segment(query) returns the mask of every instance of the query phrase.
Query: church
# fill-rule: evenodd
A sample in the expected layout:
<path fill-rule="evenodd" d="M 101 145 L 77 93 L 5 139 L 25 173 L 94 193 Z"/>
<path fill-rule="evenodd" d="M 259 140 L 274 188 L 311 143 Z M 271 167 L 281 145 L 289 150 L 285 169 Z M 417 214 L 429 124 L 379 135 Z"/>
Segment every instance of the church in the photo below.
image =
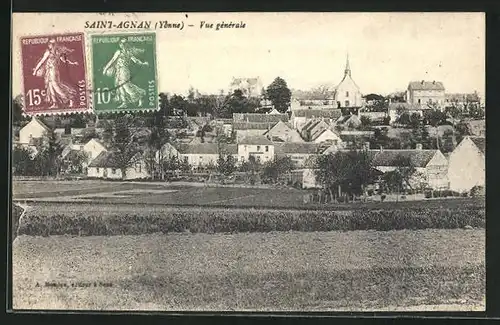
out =
<path fill-rule="evenodd" d="M 341 82 L 336 86 L 334 94 L 334 102 L 338 108 L 361 107 L 362 105 L 362 95 L 359 88 L 352 78 L 350 66 L 349 61 L 349 57 L 347 56 L 346 64 L 343 78 Z"/>

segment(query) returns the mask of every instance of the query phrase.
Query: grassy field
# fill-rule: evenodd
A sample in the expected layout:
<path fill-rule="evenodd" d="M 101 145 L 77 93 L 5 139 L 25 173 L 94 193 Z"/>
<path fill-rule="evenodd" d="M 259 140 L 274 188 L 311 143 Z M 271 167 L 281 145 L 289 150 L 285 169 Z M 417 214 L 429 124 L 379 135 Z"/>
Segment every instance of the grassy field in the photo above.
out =
<path fill-rule="evenodd" d="M 19 236 L 13 244 L 13 301 L 15 309 L 31 308 L 64 309 L 201 310 L 322 310 L 373 308 L 401 308 L 405 306 L 450 304 L 477 305 L 484 303 L 485 285 L 484 254 L 484 230 L 423 230 L 419 231 L 391 231 L 319 232 L 315 233 L 285 232 L 222 235 L 194 234 L 170 234 L 166 235 L 77 237 L 65 236 L 41 237 Z M 75 287 L 97 283 L 97 287 Z M 56 287 L 45 286 L 46 282 L 60 285 Z"/>
<path fill-rule="evenodd" d="M 458 198 L 436 199 L 421 201 L 351 203 L 337 204 L 331 204 L 303 203 L 303 197 L 306 191 L 288 188 L 280 189 L 213 187 L 182 186 L 165 183 L 152 184 L 146 183 L 130 183 L 95 181 L 40 181 L 26 181 L 13 183 L 13 199 L 22 201 L 29 199 L 36 201 L 49 200 L 56 200 L 66 202 L 91 202 L 162 205 L 204 206 L 223 207 L 247 207 L 285 209 L 329 209 L 333 210 L 365 208 L 378 209 L 414 207 L 421 208 L 461 208 L 465 206 L 485 206 L 484 199 L 472 198 Z"/>
<path fill-rule="evenodd" d="M 196 207 L 183 207 L 113 204 L 67 203 L 41 202 L 28 207 L 19 224 L 18 234 L 39 236 L 62 235 L 68 234 L 85 236 L 100 235 L 138 235 L 160 232 L 221 233 L 288 231 L 334 231 L 377 230 L 381 231 L 411 229 L 453 229 L 469 227 L 485 229 L 485 210 L 480 208 L 442 209 L 392 209 L 384 210 L 362 209 L 333 211 L 323 210 L 290 210 Z"/>

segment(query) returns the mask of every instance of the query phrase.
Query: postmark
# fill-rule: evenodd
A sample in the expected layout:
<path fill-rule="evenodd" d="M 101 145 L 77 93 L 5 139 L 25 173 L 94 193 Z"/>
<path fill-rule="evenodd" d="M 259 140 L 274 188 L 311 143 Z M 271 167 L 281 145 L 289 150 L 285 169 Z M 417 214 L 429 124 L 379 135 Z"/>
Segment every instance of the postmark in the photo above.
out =
<path fill-rule="evenodd" d="M 93 104 L 94 114 L 159 110 L 156 53 L 156 33 L 144 33 L 98 34 L 90 35 L 93 91 Z"/>
<path fill-rule="evenodd" d="M 85 38 L 83 33 L 70 33 L 66 34 L 29 36 L 21 38 L 21 54 L 23 81 L 24 114 L 28 115 L 63 114 L 86 112 L 90 110 L 86 70 L 85 49 Z"/>

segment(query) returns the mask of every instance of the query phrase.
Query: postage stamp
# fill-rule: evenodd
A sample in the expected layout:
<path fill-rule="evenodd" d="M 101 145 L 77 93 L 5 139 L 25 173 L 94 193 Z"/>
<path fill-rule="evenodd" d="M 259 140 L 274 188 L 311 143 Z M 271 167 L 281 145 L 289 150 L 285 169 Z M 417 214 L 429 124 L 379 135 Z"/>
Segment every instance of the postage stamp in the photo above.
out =
<path fill-rule="evenodd" d="M 91 35 L 93 95 L 93 108 L 95 113 L 110 113 L 157 110 L 159 108 L 157 74 L 156 57 L 156 35 L 152 33 L 128 33 L 126 34 L 107 34 Z"/>
<path fill-rule="evenodd" d="M 86 64 L 84 52 L 85 42 L 83 33 L 70 33 L 66 34 L 32 36 L 21 38 L 21 54 L 23 78 L 23 85 L 24 111 L 25 115 L 63 114 L 88 111 L 90 109 L 87 90 Z"/>

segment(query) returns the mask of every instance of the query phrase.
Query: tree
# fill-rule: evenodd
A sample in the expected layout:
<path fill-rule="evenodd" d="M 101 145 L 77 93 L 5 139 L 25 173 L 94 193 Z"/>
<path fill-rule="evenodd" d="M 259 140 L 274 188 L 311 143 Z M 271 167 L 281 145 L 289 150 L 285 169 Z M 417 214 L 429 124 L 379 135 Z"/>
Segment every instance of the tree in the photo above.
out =
<path fill-rule="evenodd" d="M 131 129 L 133 126 L 133 118 L 127 114 L 123 116 L 119 116 L 115 121 L 114 126 L 114 134 L 111 145 L 113 153 L 113 159 L 117 166 L 121 171 L 122 179 L 126 178 L 126 173 L 127 169 L 135 165 L 138 161 L 138 157 L 139 149 L 138 145 L 134 140 L 135 133 L 131 133 Z"/>
<path fill-rule="evenodd" d="M 420 127 L 421 123 L 422 123 L 421 116 L 417 113 L 412 113 L 409 120 L 409 124 L 411 128 L 416 128 Z"/>
<path fill-rule="evenodd" d="M 485 117 L 485 110 L 478 104 L 480 103 L 471 103 L 468 108 L 469 114 L 469 116 L 473 118 L 474 119 L 484 119 Z"/>
<path fill-rule="evenodd" d="M 218 172 L 221 174 L 228 176 L 232 174 L 236 171 L 236 162 L 233 156 L 231 155 L 226 155 L 224 158 L 224 154 L 219 154 L 216 167 Z"/>
<path fill-rule="evenodd" d="M 84 172 L 84 164 L 88 159 L 88 157 L 86 153 L 82 151 L 75 151 L 73 154 L 69 154 L 66 158 L 62 160 L 61 164 L 62 170 L 63 170 L 67 173 L 74 174 L 80 174 Z"/>
<path fill-rule="evenodd" d="M 267 88 L 266 91 L 268 97 L 276 110 L 283 113 L 287 111 L 289 107 L 291 100 L 291 92 L 287 85 L 286 81 L 278 76 Z"/>
<path fill-rule="evenodd" d="M 264 165 L 263 174 L 263 178 L 266 182 L 273 183 L 278 183 L 282 177 L 290 173 L 294 166 L 292 160 L 288 155 L 284 157 L 276 158 L 269 162 Z"/>
<path fill-rule="evenodd" d="M 150 132 L 148 139 L 149 156 L 151 155 L 151 151 L 154 155 L 154 160 L 150 161 L 150 166 L 151 170 L 150 173 L 154 180 L 158 174 L 162 180 L 164 178 L 164 172 L 162 167 L 165 157 L 162 149 L 165 144 L 170 140 L 170 135 L 166 129 L 164 117 L 161 112 L 154 112 L 151 117 L 148 125 Z"/>
<path fill-rule="evenodd" d="M 12 99 L 12 121 L 14 125 L 19 125 L 21 121 L 22 122 L 26 120 L 26 117 L 23 116 L 23 99 L 22 95 L 19 95 Z"/>
<path fill-rule="evenodd" d="M 403 189 L 408 188 L 412 189 L 412 186 L 410 180 L 416 170 L 415 166 L 409 157 L 398 155 L 393 162 L 397 169 L 385 173 L 382 178 L 387 187 L 391 191 L 395 191 L 399 194 Z"/>
<path fill-rule="evenodd" d="M 25 147 L 17 147 L 17 146 L 13 148 L 12 155 L 12 160 L 13 174 L 18 175 L 30 175 L 34 172 L 34 168 L 32 158 L 31 159 L 32 151 Z"/>
<path fill-rule="evenodd" d="M 342 190 L 351 195 L 364 193 L 365 186 L 373 181 L 374 177 L 372 166 L 372 160 L 367 151 L 349 151 L 347 152 L 339 151 L 327 155 L 323 155 L 318 158 L 316 162 L 316 176 L 318 180 L 323 186 L 324 189 L 330 193 L 331 200 L 334 201 L 334 193 L 337 192 L 339 197 L 342 196 Z"/>
<path fill-rule="evenodd" d="M 436 133 L 435 131 L 436 137 L 436 143 L 438 151 L 440 149 L 439 142 L 440 142 L 439 137 L 439 133 L 437 129 L 437 127 L 446 121 L 446 114 L 436 109 L 433 109 L 425 111 L 424 115 L 424 119 L 425 123 L 430 125 L 436 129 Z"/>
<path fill-rule="evenodd" d="M 181 111 L 186 114 L 187 114 L 188 108 L 188 103 L 184 98 L 183 96 L 178 95 L 174 94 L 170 99 L 170 103 L 169 101 L 172 111 L 173 112 L 177 111 Z"/>
<path fill-rule="evenodd" d="M 397 122 L 403 125 L 409 125 L 410 123 L 410 114 L 406 112 L 405 112 L 401 114 L 398 119 Z"/>
<path fill-rule="evenodd" d="M 370 128 L 371 124 L 371 120 L 368 116 L 363 115 L 360 119 L 361 124 L 360 125 L 360 129 L 365 130 L 371 129 Z"/>

